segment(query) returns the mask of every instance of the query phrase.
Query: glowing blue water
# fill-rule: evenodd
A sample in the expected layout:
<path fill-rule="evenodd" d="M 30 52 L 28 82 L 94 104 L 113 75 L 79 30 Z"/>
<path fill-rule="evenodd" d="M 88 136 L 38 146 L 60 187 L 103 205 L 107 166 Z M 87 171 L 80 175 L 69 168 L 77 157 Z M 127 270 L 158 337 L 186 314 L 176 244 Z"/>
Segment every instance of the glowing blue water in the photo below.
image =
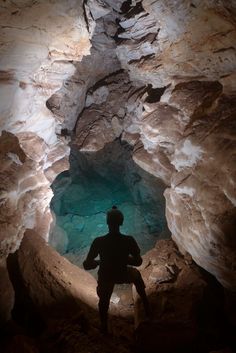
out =
<path fill-rule="evenodd" d="M 84 258 L 92 241 L 96 237 L 107 233 L 106 212 L 115 204 L 124 214 L 124 223 L 121 229 L 121 233 L 133 235 L 136 239 L 143 253 L 153 247 L 158 238 L 166 237 L 165 201 L 163 195 L 164 186 L 153 177 L 142 170 L 132 161 L 130 151 L 126 144 L 122 146 L 118 141 L 105 147 L 102 151 L 91 154 L 83 154 L 73 150 L 71 156 L 71 166 L 70 170 L 59 175 L 52 186 L 55 195 L 50 206 L 56 215 L 56 227 L 51 231 L 50 242 L 58 251 L 75 263 L 80 265 Z"/>

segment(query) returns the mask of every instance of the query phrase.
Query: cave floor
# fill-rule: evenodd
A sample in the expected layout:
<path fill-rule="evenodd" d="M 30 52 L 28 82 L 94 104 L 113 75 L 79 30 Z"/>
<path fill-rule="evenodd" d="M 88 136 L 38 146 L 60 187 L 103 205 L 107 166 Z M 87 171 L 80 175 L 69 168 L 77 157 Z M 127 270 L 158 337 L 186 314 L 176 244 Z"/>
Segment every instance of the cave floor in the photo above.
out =
<path fill-rule="evenodd" d="M 188 257 L 180 254 L 172 240 L 161 240 L 157 242 L 156 247 L 143 257 L 143 264 L 139 269 L 146 283 L 146 289 L 151 308 L 151 317 L 148 319 L 143 316 L 143 308 L 135 292 L 131 291 L 131 286 L 118 286 L 115 290 L 115 295 L 109 309 L 109 335 L 101 335 L 97 307 L 97 298 L 94 292 L 93 299 L 90 286 L 96 286 L 96 280 L 91 276 L 91 284 L 86 272 L 71 264 L 57 253 L 39 237 L 29 234 L 24 239 L 17 254 L 10 256 L 12 263 L 8 265 L 16 295 L 16 300 L 12 315 L 13 319 L 0 332 L 0 351 L 4 353 L 116 353 L 208 353 L 212 352 L 227 353 L 233 353 L 236 346 L 234 330 L 227 317 L 224 306 L 224 291 L 220 284 L 210 275 L 201 269 Z M 78 280 L 86 286 L 86 305 L 82 305 L 81 298 L 82 292 L 77 292 L 78 298 L 75 297 L 74 289 Z M 115 304 L 116 295 L 123 299 L 124 308 Z M 55 286 L 56 280 L 60 279 L 63 287 Z M 31 295 L 29 295 L 29 278 L 31 278 Z M 155 273 L 159 282 L 153 281 Z M 83 283 L 82 278 L 83 274 L 87 280 Z M 21 274 L 19 272 L 19 266 L 15 266 L 19 261 Z M 39 300 L 43 300 L 39 309 Z M 29 248 L 32 256 L 28 256 Z M 72 278 L 77 278 L 74 284 Z M 64 270 L 58 272 L 56 268 Z M 54 280 L 54 287 L 50 286 Z M 124 290 L 128 294 L 124 297 Z M 70 272 L 72 277 L 67 277 Z M 17 268 L 17 272 L 12 271 Z"/>

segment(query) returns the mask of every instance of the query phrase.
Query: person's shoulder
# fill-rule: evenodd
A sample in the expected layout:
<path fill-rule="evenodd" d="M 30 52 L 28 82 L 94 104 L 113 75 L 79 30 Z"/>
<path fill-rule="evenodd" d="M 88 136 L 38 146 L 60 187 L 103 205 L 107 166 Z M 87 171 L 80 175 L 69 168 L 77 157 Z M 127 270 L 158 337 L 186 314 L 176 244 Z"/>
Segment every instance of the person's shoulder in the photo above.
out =
<path fill-rule="evenodd" d="M 126 237 L 127 241 L 126 239 L 127 245 L 128 243 L 130 247 L 133 248 L 133 249 L 138 247 L 137 241 L 136 240 L 133 236 L 129 235 L 127 235 Z"/>
<path fill-rule="evenodd" d="M 134 237 L 130 235 L 126 235 L 122 234 L 122 235 L 127 242 L 134 242 L 135 241 Z"/>
<path fill-rule="evenodd" d="M 96 237 L 94 240 L 94 242 L 98 243 L 102 242 L 107 238 L 107 234 L 105 235 Z"/>

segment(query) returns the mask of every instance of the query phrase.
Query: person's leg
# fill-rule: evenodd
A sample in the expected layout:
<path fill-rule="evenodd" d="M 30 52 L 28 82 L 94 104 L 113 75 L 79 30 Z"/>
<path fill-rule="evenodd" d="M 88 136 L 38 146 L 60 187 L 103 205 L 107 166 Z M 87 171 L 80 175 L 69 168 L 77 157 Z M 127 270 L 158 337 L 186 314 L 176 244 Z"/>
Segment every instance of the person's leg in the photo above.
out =
<path fill-rule="evenodd" d="M 98 280 L 97 292 L 99 299 L 99 301 L 98 305 L 100 318 L 101 324 L 101 331 L 105 333 L 108 331 L 108 327 L 107 323 L 108 319 L 108 312 L 110 301 L 114 286 L 114 283 L 110 282 L 106 282 L 104 281 Z"/>
<path fill-rule="evenodd" d="M 141 275 L 139 271 L 137 269 L 130 267 L 128 267 L 127 274 L 128 274 L 127 279 L 129 282 L 134 284 L 136 288 L 137 292 L 141 298 L 143 303 L 144 309 L 147 316 L 151 315 L 150 314 L 150 309 L 148 300 L 145 289 L 145 285 Z"/>

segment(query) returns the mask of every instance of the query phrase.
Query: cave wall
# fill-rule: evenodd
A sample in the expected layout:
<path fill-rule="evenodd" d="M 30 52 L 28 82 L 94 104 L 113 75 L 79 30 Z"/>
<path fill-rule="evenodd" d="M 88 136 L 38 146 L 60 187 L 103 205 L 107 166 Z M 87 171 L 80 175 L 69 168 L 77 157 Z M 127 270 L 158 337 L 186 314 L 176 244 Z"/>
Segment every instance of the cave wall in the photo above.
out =
<path fill-rule="evenodd" d="M 1 5 L 1 56 L 0 63 L 1 85 L 0 89 L 1 101 L 1 120 L 0 125 L 3 132 L 0 139 L 1 149 L 1 219 L 2 223 L 0 240 L 1 244 L 1 252 L 5 257 L 10 252 L 14 252 L 19 245 L 26 228 L 39 227 L 42 235 L 47 237 L 50 220 L 49 202 L 52 196 L 50 184 L 57 174 L 68 168 L 68 139 L 60 134 L 62 121 L 46 107 L 46 102 L 53 93 L 60 89 L 66 79 L 72 76 L 75 71 L 74 61 L 80 61 L 83 56 L 90 53 L 90 35 L 87 29 L 83 13 L 83 2 L 73 1 L 36 1 L 18 1 L 17 4 L 11 1 L 4 1 Z"/>
<path fill-rule="evenodd" d="M 2 133 L 0 138 L 1 168 L 1 257 L 5 258 L 18 248 L 26 228 L 34 228 L 46 239 L 51 219 L 49 205 L 52 195 L 50 184 L 59 173 L 68 168 L 69 142 L 77 120 L 75 142 L 81 150 L 95 151 L 103 147 L 106 143 L 119 137 L 134 146 L 133 159 L 143 168 L 163 180 L 168 187 L 165 193 L 167 208 L 167 219 L 173 238 L 183 252 L 188 251 L 197 263 L 212 273 L 228 288 L 236 289 L 235 262 L 235 241 L 233 231 L 235 224 L 235 149 L 235 97 L 236 93 L 235 70 L 236 63 L 235 44 L 235 19 L 236 7 L 233 1 L 191 1 L 186 0 L 170 1 L 133 1 L 126 15 L 122 14 L 122 1 L 74 1 L 38 1 L 22 0 L 15 3 L 5 0 L 1 5 L 1 50 L 0 69 L 1 115 L 0 126 Z"/>
<path fill-rule="evenodd" d="M 236 287 L 235 266 L 236 262 L 234 232 L 236 215 L 235 172 L 235 136 L 236 132 L 235 117 L 235 96 L 236 92 L 235 69 L 236 65 L 235 36 L 235 5 L 231 3 L 204 1 L 191 2 L 187 1 L 144 1 L 138 2 L 121 18 L 116 51 L 122 67 L 126 71 L 114 73 L 88 91 L 86 106 L 77 123 L 75 142 L 81 151 L 96 151 L 118 136 L 134 146 L 133 160 L 143 168 L 163 180 L 169 186 L 165 192 L 167 221 L 173 238 L 183 252 L 189 252 L 197 263 L 216 276 L 225 287 L 232 288 Z"/>
<path fill-rule="evenodd" d="M 0 141 L 1 171 L 0 175 L 1 191 L 1 204 L 0 257 L 3 264 L 9 253 L 15 252 L 19 246 L 26 228 L 34 228 L 47 240 L 51 219 L 49 204 L 53 195 L 50 186 L 57 174 L 69 167 L 68 160 L 69 153 L 68 138 L 61 135 L 62 121 L 46 107 L 46 103 L 55 91 L 59 90 L 66 79 L 72 76 L 75 71 L 75 63 L 90 53 L 90 36 L 85 21 L 82 1 L 36 1 L 23 0 L 15 2 L 6 0 L 1 2 L 0 20 L 1 24 L 0 29 L 0 94 L 1 98 L 0 107 L 1 114 L 0 125 L 1 136 Z M 8 318 L 13 304 L 14 294 L 8 278 L 6 274 L 0 278 L 3 292 L 1 296 L 5 302 L 1 316 L 1 322 Z"/>

